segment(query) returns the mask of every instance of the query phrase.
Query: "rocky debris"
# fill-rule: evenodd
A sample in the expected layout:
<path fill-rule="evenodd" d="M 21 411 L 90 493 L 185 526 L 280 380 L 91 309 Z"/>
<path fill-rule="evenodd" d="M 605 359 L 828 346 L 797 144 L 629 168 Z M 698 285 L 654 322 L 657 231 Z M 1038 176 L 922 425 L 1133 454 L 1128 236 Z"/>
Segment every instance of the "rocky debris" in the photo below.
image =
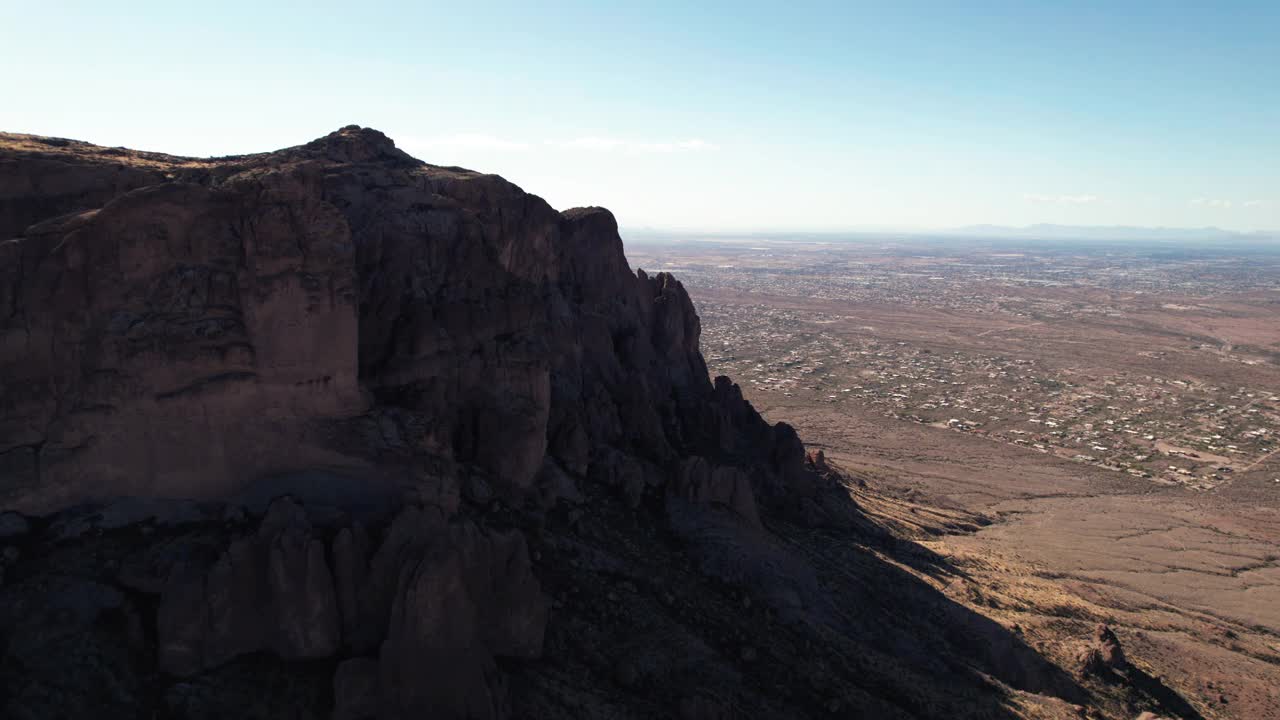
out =
<path fill-rule="evenodd" d="M 144 523 L 162 527 L 171 527 L 197 523 L 205 519 L 201 509 L 194 501 L 151 498 L 124 498 L 101 505 L 94 504 L 82 507 L 78 512 L 61 514 L 56 522 L 51 524 L 49 532 L 57 541 L 78 538 L 90 533 L 114 530 Z"/>
<path fill-rule="evenodd" d="M 0 716 L 24 720 L 51 717 L 130 717 L 146 696 L 145 672 L 147 641 L 142 612 L 133 600 L 114 586 L 87 578 L 49 573 L 35 576 L 20 576 L 5 585 L 0 597 L 0 636 L 3 653 L 0 660 Z"/>
<path fill-rule="evenodd" d="M 689 501 L 679 496 L 667 496 L 666 511 L 671 530 L 684 542 L 703 573 L 741 587 L 748 587 L 760 596 L 781 616 L 789 620 L 817 620 L 823 618 L 830 609 L 810 564 L 787 548 L 749 519 L 727 507 Z"/>
<path fill-rule="evenodd" d="M 196 720 L 221 720 L 225 718 L 252 720 L 274 720 L 278 718 L 293 718 L 299 720 L 329 720 L 332 716 L 332 672 L 325 662 L 306 663 L 286 662 L 265 653 L 241 658 L 196 677 L 179 679 L 152 678 L 150 692 L 158 696 L 154 705 L 140 704 L 145 712 L 135 712 L 125 717 L 160 717 Z"/>
<path fill-rule="evenodd" d="M 79 578 L 51 577 L 36 580 L 39 592 L 26 595 L 14 594 L 18 601 L 3 607 L 3 626 L 9 628 L 7 652 L 12 655 L 28 659 L 48 646 L 56 645 L 59 640 L 76 636 L 95 624 L 102 616 L 113 613 L 131 615 L 134 611 L 125 595 L 112 586 Z M 141 641 L 139 626 L 132 640 Z M 130 617 L 130 623 L 136 622 L 136 617 Z"/>

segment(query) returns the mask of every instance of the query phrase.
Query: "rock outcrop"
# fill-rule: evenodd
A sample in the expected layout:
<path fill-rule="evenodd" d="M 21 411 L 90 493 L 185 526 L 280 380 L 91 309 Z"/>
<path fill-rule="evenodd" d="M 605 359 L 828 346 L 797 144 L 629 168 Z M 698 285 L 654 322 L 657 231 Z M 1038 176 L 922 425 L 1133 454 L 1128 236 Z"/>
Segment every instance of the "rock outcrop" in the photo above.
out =
<path fill-rule="evenodd" d="M 1114 677 L 1114 671 L 1122 671 L 1128 668 L 1128 663 L 1118 639 L 1110 627 L 1100 623 L 1095 629 L 1093 642 L 1080 650 L 1077 659 L 1080 672 L 1084 675 L 1107 679 Z"/>
<path fill-rule="evenodd" d="M 266 651 L 286 660 L 327 659 L 338 655 L 344 645 L 356 655 L 335 679 L 341 695 L 360 698 L 343 702 L 361 706 L 373 702 L 383 717 L 417 717 L 432 711 L 451 717 L 498 717 L 505 714 L 505 697 L 494 657 L 534 658 L 540 654 L 548 607 L 534 576 L 522 534 L 483 531 L 468 522 L 448 523 L 438 510 L 405 509 L 391 524 L 384 543 L 371 558 L 361 526 L 340 528 L 328 553 L 300 505 L 285 497 L 272 504 L 254 534 L 237 538 L 207 567 L 173 566 L 159 601 L 157 624 L 160 671 L 186 678 L 218 667 L 239 656 Z M 331 572 L 327 558 L 332 557 L 337 573 Z M 422 683 L 423 674 L 436 680 Z"/>
<path fill-rule="evenodd" d="M 334 655 L 340 646 L 340 621 L 337 597 L 323 542 L 314 536 L 304 510 L 287 498 L 273 503 L 254 536 L 236 538 L 209 568 L 171 567 L 160 603 L 158 619 L 159 664 L 163 671 L 184 677 L 218 666 L 239 655 L 268 650 L 285 659 L 325 658 Z"/>

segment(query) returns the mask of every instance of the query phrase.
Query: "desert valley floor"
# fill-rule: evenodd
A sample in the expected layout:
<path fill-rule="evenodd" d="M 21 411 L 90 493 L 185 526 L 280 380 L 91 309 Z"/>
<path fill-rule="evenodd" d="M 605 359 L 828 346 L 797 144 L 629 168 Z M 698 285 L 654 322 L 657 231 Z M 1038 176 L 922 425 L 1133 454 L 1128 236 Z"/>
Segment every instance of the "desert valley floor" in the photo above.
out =
<path fill-rule="evenodd" d="M 1069 663 L 1077 639 L 1099 622 L 1116 628 L 1131 661 L 1177 690 L 1190 706 L 1183 711 L 1205 717 L 1280 718 L 1280 322 L 1280 254 L 1248 247 L 1196 253 L 1162 245 L 1128 250 L 1092 244 L 862 239 L 845 242 L 753 238 L 667 239 L 627 247 L 633 266 L 675 273 L 686 283 L 703 319 L 703 349 L 713 374 L 730 374 L 767 418 L 794 423 L 811 449 L 819 449 L 883 495 L 906 503 L 880 509 L 886 515 L 927 513 L 931 507 L 977 512 L 992 522 L 978 530 L 920 539 L 955 567 L 955 576 L 931 579 L 941 590 L 1006 625 L 1046 655 Z"/>

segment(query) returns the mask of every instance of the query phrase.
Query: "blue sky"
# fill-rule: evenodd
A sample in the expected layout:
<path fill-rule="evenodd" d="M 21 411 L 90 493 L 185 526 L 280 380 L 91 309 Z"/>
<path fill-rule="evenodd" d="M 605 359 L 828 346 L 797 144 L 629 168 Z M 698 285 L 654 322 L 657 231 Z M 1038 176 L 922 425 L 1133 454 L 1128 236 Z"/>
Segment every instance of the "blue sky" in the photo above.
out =
<path fill-rule="evenodd" d="M 561 208 L 591 203 L 611 207 L 624 226 L 721 230 L 824 230 L 1048 223 L 1280 229 L 1280 2 L 826 3 L 646 3 L 620 9 L 605 3 L 151 2 L 36 3 L 1 0 L 0 62 L 5 71 L 0 129 L 79 138 L 102 144 L 201 155 L 257 151 L 297 144 L 350 123 L 377 127 L 421 159 L 499 173 Z"/>

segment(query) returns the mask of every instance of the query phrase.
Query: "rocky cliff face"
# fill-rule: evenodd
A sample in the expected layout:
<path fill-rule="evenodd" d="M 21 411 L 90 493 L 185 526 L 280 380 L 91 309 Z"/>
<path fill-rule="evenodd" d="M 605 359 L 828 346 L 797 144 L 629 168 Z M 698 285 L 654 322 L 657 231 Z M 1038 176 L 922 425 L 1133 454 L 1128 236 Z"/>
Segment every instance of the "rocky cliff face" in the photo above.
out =
<path fill-rule="evenodd" d="M 450 491 L 417 468 L 425 458 L 481 476 L 508 504 L 521 505 L 552 475 L 586 475 L 593 466 L 632 462 L 652 486 L 680 457 L 732 455 L 747 447 L 774 461 L 770 467 L 751 464 L 769 486 L 798 468 L 802 454 L 787 432 L 762 430 L 758 416 L 734 408 L 730 390 L 713 391 L 698 349 L 699 322 L 686 293 L 674 277 L 631 272 L 612 215 L 598 207 L 561 212 L 496 176 L 430 166 L 408 157 L 377 131 L 348 127 L 307 145 L 264 155 L 199 161 L 30 138 L 10 140 L 0 188 L 1 293 L 8 305 L 0 331 L 0 446 L 7 472 L 0 489 L 6 506 L 35 511 L 119 495 L 190 498 L 226 498 L 263 477 L 324 468 L 356 477 L 385 474 L 389 454 L 404 462 L 397 489 L 437 497 Z"/>
<path fill-rule="evenodd" d="M 1080 689 L 1010 635 L 938 598 L 860 546 L 900 547 L 860 517 L 845 482 L 821 461 L 811 462 L 792 428 L 766 423 L 726 377 L 711 381 L 698 349 L 699 321 L 684 287 L 672 276 L 630 270 L 613 216 L 599 207 L 558 212 L 500 177 L 417 162 L 377 131 L 351 126 L 302 146 L 262 155 L 196 160 L 27 136 L 0 135 L 0 503 L 13 551 L 0 599 L 2 701 L 10 717 L 62 715 L 277 716 L 286 706 L 302 717 L 714 717 L 842 714 L 855 704 L 876 716 L 987 713 L 986 685 L 1075 697 Z"/>

